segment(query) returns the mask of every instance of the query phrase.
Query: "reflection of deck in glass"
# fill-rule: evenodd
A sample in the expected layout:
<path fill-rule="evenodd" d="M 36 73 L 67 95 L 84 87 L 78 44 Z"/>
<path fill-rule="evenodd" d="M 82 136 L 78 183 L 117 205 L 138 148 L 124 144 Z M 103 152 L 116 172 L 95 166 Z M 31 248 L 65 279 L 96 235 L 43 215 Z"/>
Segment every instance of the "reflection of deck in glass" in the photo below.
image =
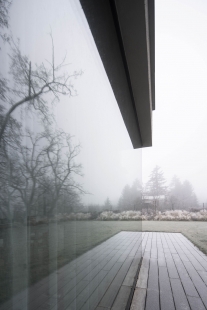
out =
<path fill-rule="evenodd" d="M 141 257 L 141 239 L 142 233 L 138 232 L 121 232 L 116 235 L 59 269 L 29 288 L 16 295 L 10 300 L 0 307 L 1 310 L 5 309 L 10 310 L 17 309 L 21 310 L 26 309 L 30 310 L 35 309 L 95 309 L 98 305 L 111 308 L 117 295 L 121 294 L 122 300 L 126 305 L 133 284 Z"/>

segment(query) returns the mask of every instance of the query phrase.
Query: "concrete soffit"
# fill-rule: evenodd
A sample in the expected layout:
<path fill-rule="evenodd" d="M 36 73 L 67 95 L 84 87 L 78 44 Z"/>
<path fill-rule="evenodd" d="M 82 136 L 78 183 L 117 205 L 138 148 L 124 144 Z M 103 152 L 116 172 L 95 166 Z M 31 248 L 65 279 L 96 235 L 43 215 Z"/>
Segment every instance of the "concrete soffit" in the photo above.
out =
<path fill-rule="evenodd" d="M 122 115 L 124 121 L 134 148 L 148 147 L 152 145 L 152 111 L 155 107 L 155 57 L 154 14 L 154 0 L 79 0 L 82 6 L 97 47 Z"/>

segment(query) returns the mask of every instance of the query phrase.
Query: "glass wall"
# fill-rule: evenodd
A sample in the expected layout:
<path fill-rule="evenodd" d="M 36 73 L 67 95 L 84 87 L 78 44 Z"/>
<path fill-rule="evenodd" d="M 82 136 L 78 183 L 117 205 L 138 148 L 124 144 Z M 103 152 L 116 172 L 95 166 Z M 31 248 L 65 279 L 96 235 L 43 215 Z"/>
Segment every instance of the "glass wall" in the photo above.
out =
<path fill-rule="evenodd" d="M 66 291 L 72 303 L 82 292 L 88 280 L 83 277 L 86 281 L 82 287 L 78 286 L 81 260 L 81 255 L 88 252 L 88 259 L 92 259 L 95 253 L 92 249 L 122 231 L 141 231 L 141 221 L 123 221 L 129 217 L 129 211 L 141 211 L 142 198 L 141 193 L 141 150 L 133 150 L 131 142 L 82 9 L 78 0 L 44 1 L 19 0 L 10 3 L 6 0 L 2 6 L 3 22 L 0 26 L 1 45 L 0 56 L 1 69 L 0 82 L 0 171 L 0 309 L 8 305 L 7 309 L 40 309 L 44 304 L 44 309 L 61 309 L 61 298 L 59 277 L 68 265 L 69 278 L 73 279 Z M 29 287 L 37 288 L 34 294 L 27 292 Z M 77 309 L 75 304 L 69 309 Z M 140 219 L 138 213 L 133 213 Z"/>

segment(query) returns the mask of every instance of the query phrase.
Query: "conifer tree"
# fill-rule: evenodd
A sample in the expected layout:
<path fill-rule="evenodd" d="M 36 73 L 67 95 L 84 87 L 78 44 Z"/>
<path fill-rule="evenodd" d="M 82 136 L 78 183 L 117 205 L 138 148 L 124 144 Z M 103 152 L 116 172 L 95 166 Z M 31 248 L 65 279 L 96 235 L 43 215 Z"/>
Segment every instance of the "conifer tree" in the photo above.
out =
<path fill-rule="evenodd" d="M 159 206 L 160 197 L 166 194 L 166 187 L 165 185 L 166 181 L 164 177 L 163 173 L 160 167 L 158 166 L 156 166 L 151 173 L 148 181 L 146 185 L 146 193 L 147 195 L 152 197 L 154 209 L 155 209 L 155 214 Z"/>

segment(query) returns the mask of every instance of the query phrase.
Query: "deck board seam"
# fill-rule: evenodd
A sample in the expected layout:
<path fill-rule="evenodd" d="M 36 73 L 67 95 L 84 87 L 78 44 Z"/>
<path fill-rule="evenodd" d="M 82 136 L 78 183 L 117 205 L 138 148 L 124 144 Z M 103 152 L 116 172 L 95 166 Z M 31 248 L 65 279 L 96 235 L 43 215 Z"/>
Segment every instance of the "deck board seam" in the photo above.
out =
<path fill-rule="evenodd" d="M 182 258 L 179 254 L 178 250 L 177 253 L 182 263 L 183 264 L 187 274 L 188 274 L 189 277 L 194 287 L 198 294 L 198 295 L 202 302 L 205 308 L 206 309 L 207 309 L 203 302 L 203 301 L 196 286 L 195 285 L 193 280 L 187 269 L 185 265 L 185 263 Z M 187 299 L 190 309 L 191 309 L 190 303 L 188 297 L 188 296 L 191 297 L 195 298 L 197 296 L 193 296 L 188 294 L 187 293 L 183 285 L 182 279 L 181 281 L 182 285 L 186 295 Z M 175 247 L 179 247 L 179 243 L 175 241 L 174 237 L 171 236 L 171 238 L 174 239 L 175 246 Z M 194 269 L 195 269 L 193 265 L 191 264 Z M 191 263 L 190 260 L 189 262 Z"/>

